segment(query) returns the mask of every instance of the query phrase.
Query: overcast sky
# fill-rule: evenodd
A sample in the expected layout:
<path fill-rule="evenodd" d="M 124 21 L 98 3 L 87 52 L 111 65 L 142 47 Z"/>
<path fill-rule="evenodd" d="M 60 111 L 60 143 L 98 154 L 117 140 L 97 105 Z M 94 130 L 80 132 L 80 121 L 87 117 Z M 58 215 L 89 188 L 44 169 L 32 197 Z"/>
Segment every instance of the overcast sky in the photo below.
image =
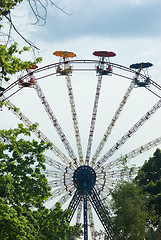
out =
<path fill-rule="evenodd" d="M 155 37 L 160 37 L 161 19 L 160 11 L 161 7 L 161 2 L 158 0 L 151 1 L 149 0 L 132 1 L 124 0 L 121 1 L 117 0 L 113 1 L 103 0 L 88 1 L 84 0 L 80 1 L 74 1 L 71 0 L 67 1 L 57 1 L 59 6 L 59 2 L 62 2 L 61 5 L 67 13 L 72 14 L 69 16 L 63 14 L 57 10 L 53 8 L 50 9 L 48 13 L 47 23 L 45 27 L 40 29 L 41 37 L 50 42 L 70 40 L 87 36 L 93 37 L 120 38 L 129 38 L 146 37 L 150 38 L 155 35 Z"/>
<path fill-rule="evenodd" d="M 48 60 L 49 56 L 54 51 L 59 49 L 73 51 L 76 53 L 78 58 L 92 58 L 92 52 L 96 50 L 111 50 L 116 52 L 117 56 L 116 61 L 124 65 L 128 65 L 135 61 L 152 61 L 157 69 L 161 62 L 160 57 L 161 47 L 160 43 L 161 35 L 161 16 L 160 12 L 161 8 L 161 0 L 118 0 L 112 1 L 104 0 L 98 1 L 99 0 L 92 1 L 81 0 L 76 1 L 70 0 L 67 1 L 56 1 L 57 5 L 64 9 L 64 11 L 70 15 L 63 14 L 61 11 L 54 7 L 48 6 L 48 11 L 46 25 L 38 27 L 35 27 L 30 25 L 27 27 L 28 31 L 28 35 L 32 40 L 40 49 L 41 54 L 44 58 L 44 65 Z M 40 21 L 40 25 L 44 22 Z"/>

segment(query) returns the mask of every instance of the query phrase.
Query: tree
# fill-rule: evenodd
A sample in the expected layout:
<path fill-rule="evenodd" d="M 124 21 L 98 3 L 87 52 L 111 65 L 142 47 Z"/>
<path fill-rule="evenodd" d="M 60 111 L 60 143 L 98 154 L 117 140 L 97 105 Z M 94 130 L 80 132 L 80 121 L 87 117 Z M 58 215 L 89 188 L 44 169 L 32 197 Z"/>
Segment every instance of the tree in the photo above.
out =
<path fill-rule="evenodd" d="M 82 232 L 79 227 L 73 227 L 66 221 L 71 213 L 69 210 L 62 211 L 60 204 L 57 203 L 55 208 L 51 212 L 45 207 L 43 205 L 44 201 L 50 196 L 50 189 L 46 177 L 43 173 L 45 169 L 45 159 L 43 154 L 45 150 L 49 149 L 51 145 L 42 141 L 38 142 L 35 140 L 30 140 L 31 132 L 37 127 L 37 123 L 25 129 L 22 124 L 18 124 L 18 128 L 0 131 L 0 239 L 7 239 L 11 240 L 16 239 L 21 239 L 28 240 L 26 239 L 40 240 L 57 239 L 62 240 L 69 239 L 73 240 L 75 236 L 79 237 Z M 31 210 L 32 206 L 36 210 Z"/>
<path fill-rule="evenodd" d="M 26 2 L 28 5 L 32 15 L 35 17 L 35 22 L 31 24 L 34 25 L 45 25 L 47 17 L 47 9 L 49 4 L 51 8 L 53 6 L 62 12 L 67 15 L 71 15 L 70 14 L 66 12 L 64 8 L 59 7 L 53 0 L 7 0 L 1 0 L 0 5 L 0 21 L 1 21 L 5 18 L 9 24 L 8 33 L 7 35 L 6 31 L 4 34 L 1 30 L 0 32 L 3 36 L 3 38 L 7 37 L 6 44 L 6 46 L 11 38 L 12 29 L 13 30 L 18 34 L 20 38 L 24 40 L 31 49 L 36 50 L 34 49 L 39 50 L 31 41 L 26 39 L 24 35 L 19 31 L 15 25 L 13 20 L 12 19 L 12 10 L 16 8 L 17 6 L 21 5 L 22 2 Z M 1 29 L 3 25 L 1 23 L 0 28 Z"/>
<path fill-rule="evenodd" d="M 36 126 L 35 124 L 28 129 L 24 128 L 22 124 L 19 124 L 19 127 L 15 129 L 5 130 L 0 130 L 0 197 L 6 200 L 7 203 L 15 208 L 22 205 L 28 207 L 34 206 L 35 207 L 39 207 L 43 202 L 46 199 L 50 196 L 50 188 L 48 185 L 47 180 L 45 176 L 42 172 L 45 168 L 45 159 L 43 155 L 44 151 L 50 147 L 50 144 L 42 141 L 39 143 L 34 140 L 25 140 L 25 136 L 26 137 L 31 135 L 30 131 L 32 131 Z"/>
<path fill-rule="evenodd" d="M 161 150 L 159 149 L 157 149 L 154 154 L 152 158 L 151 156 L 147 162 L 146 160 L 144 164 L 138 172 L 138 174 L 135 179 L 135 180 L 138 185 L 138 186 L 142 187 L 142 191 L 149 197 L 150 201 L 149 201 L 147 206 L 148 206 L 149 211 L 154 209 L 156 213 L 156 220 L 154 221 L 154 225 L 157 225 L 159 218 L 161 215 L 161 169 Z"/>
<path fill-rule="evenodd" d="M 3 240 L 7 240 L 5 239 L 11 240 L 15 239 L 16 240 L 31 240 L 29 239 L 36 240 L 56 240 L 54 239 L 63 240 L 73 240 L 77 237 L 80 237 L 82 235 L 82 231 L 80 227 L 71 226 L 66 220 L 70 214 L 69 210 L 62 211 L 60 204 L 57 203 L 55 209 L 51 212 L 47 209 L 43 207 L 38 210 L 33 211 L 30 209 L 26 209 L 23 207 L 21 207 L 21 214 L 19 213 L 13 208 L 7 205 L 5 201 L 0 197 L 0 239 Z"/>
<path fill-rule="evenodd" d="M 1 82 L 2 80 L 6 81 L 10 81 L 10 76 L 16 73 L 31 67 L 36 64 L 40 62 L 41 62 L 42 58 L 36 58 L 35 61 L 23 61 L 21 55 L 21 60 L 19 56 L 26 52 L 30 50 L 31 45 L 29 44 L 30 47 L 23 47 L 23 49 L 19 50 L 18 48 L 18 44 L 12 41 L 11 45 L 10 43 L 9 45 L 9 40 L 11 36 L 11 31 L 9 31 L 5 44 L 2 44 L 2 41 L 0 41 L 0 86 L 1 86 Z M 2 22 L 3 18 L 8 18 L 10 15 L 11 10 L 21 2 L 23 1 L 21 0 L 11 0 L 5 1 L 7 0 L 1 0 L 0 3 L 0 22 Z M 3 34 L 2 30 L 4 25 L 0 24 L 0 25 L 0 32 L 2 36 Z M 0 92 L 1 91 L 6 90 L 1 87 Z"/>
<path fill-rule="evenodd" d="M 28 47 L 23 47 L 23 49 L 21 50 L 19 50 L 16 43 L 14 43 L 9 47 L 8 48 L 4 45 L 0 45 L 0 70 L 1 78 L 5 80 L 5 81 L 9 81 L 10 80 L 10 76 L 16 73 L 31 67 L 34 65 L 35 65 L 43 59 L 39 58 L 38 58 L 34 61 L 24 61 L 20 59 L 17 55 L 21 55 L 21 54 L 30 50 L 30 48 Z"/>
<path fill-rule="evenodd" d="M 11 207 L 6 204 L 5 199 L 4 201 L 1 197 L 0 199 L 0 239 L 17 239 L 33 239 L 33 238 L 35 234 L 35 228 L 33 228 L 32 224 L 30 224 L 27 218 L 21 214 L 20 216 L 17 211 Z"/>
<path fill-rule="evenodd" d="M 7 16 L 12 9 L 18 4 L 24 0 L 11 0 L 5 1 L 7 0 L 1 0 L 0 5 L 0 20 L 4 19 L 2 18 L 6 16 Z"/>
<path fill-rule="evenodd" d="M 132 240 L 135 239 L 146 239 L 149 230 L 153 226 L 157 226 L 157 223 L 161 214 L 161 209 L 160 204 L 161 198 L 161 178 L 160 180 L 161 172 L 161 150 L 157 149 L 152 157 L 150 157 L 148 161 L 145 161 L 144 165 L 140 169 L 135 177 L 126 178 L 127 182 L 122 178 L 117 185 L 111 192 L 112 198 L 112 206 L 114 214 L 114 230 L 115 236 L 117 240 L 126 239 Z M 126 168 L 126 161 L 125 163 L 125 170 Z"/>
<path fill-rule="evenodd" d="M 5 89 L 1 87 L 1 82 L 2 80 L 6 81 L 10 80 L 10 75 L 14 74 L 21 71 L 31 67 L 36 64 L 42 61 L 42 58 L 38 57 L 39 58 L 35 58 L 35 50 L 40 50 L 29 40 L 28 40 L 19 32 L 12 19 L 12 10 L 22 3 L 23 2 L 27 2 L 31 11 L 34 15 L 36 20 L 34 24 L 39 24 L 42 20 L 43 24 L 45 24 L 47 16 L 47 7 L 49 4 L 57 8 L 64 13 L 68 15 L 69 14 L 64 11 L 64 8 L 62 8 L 55 4 L 55 2 L 51 0 L 31 0 L 33 1 L 27 0 L 1 0 L 0 3 L 0 34 L 3 38 L 4 45 L 0 39 L 0 92 L 4 90 L 6 90 Z M 18 45 L 11 36 L 12 36 L 12 29 L 19 35 L 20 39 L 22 39 L 27 43 L 27 47 L 23 47 L 22 50 L 18 50 Z M 33 50 L 35 61 L 22 61 L 22 55 L 20 59 L 20 57 L 18 57 L 27 51 Z M 3 32 L 3 20 L 4 18 L 8 21 L 9 25 L 8 32 Z"/>
<path fill-rule="evenodd" d="M 46 176 L 40 172 L 45 168 L 45 160 L 43 154 L 44 151 L 50 147 L 50 144 L 47 144 L 41 141 L 40 143 L 34 140 L 31 141 L 23 139 L 30 136 L 32 131 L 36 126 L 35 124 L 26 130 L 21 123 L 16 129 L 4 130 L 0 130 L 0 206 L 0 239 L 34 239 L 35 235 L 38 232 L 37 225 L 32 223 L 31 219 L 37 222 L 33 215 L 33 213 L 29 208 L 33 206 L 39 209 L 43 208 L 43 201 L 50 196 L 50 187 L 48 186 Z"/>
<path fill-rule="evenodd" d="M 145 196 L 142 193 L 140 188 L 132 182 L 122 182 L 121 184 L 120 182 L 112 192 L 112 206 L 114 213 L 114 233 L 115 239 L 120 240 L 124 240 L 122 239 L 129 240 L 143 240 L 147 236 L 149 213 L 147 209 L 145 204 L 147 200 Z"/>
<path fill-rule="evenodd" d="M 80 237 L 82 234 L 83 233 L 80 227 L 76 226 L 72 227 L 67 221 L 71 213 L 69 210 L 62 210 L 61 207 L 60 203 L 57 203 L 55 209 L 47 214 L 45 217 L 46 218 L 42 221 L 41 217 L 40 219 L 41 221 L 40 225 L 40 229 L 38 235 L 37 240 L 41 239 L 46 240 L 50 239 L 51 240 L 59 239 L 61 240 L 65 240 L 65 239 L 69 240 L 73 240 L 77 237 Z"/>
<path fill-rule="evenodd" d="M 11 27 L 10 29 L 5 44 L 0 44 L 0 70 L 1 78 L 5 80 L 6 81 L 7 81 L 11 78 L 9 76 L 32 66 L 38 63 L 43 59 L 39 58 L 36 58 L 34 62 L 28 61 L 24 61 L 17 57 L 20 55 L 25 52 L 30 50 L 30 47 L 32 47 L 32 45 L 29 41 L 25 41 L 28 43 L 29 47 L 25 47 L 21 50 L 18 49 L 18 44 L 13 41 L 12 40 L 12 44 L 9 45 L 9 40 L 11 36 Z M 9 19 L 10 15 L 12 9 L 22 2 L 24 0 L 11 0 L 7 1 L 5 0 L 1 0 L 0 5 L 0 20 L 2 23 L 3 18 L 5 18 Z M 0 27 L 0 32 L 3 36 L 2 32 L 3 26 L 1 23 Z M 23 37 L 20 33 L 19 36 Z M 18 32 L 16 28 L 14 30 Z M 12 22 L 10 23 L 14 26 Z"/>

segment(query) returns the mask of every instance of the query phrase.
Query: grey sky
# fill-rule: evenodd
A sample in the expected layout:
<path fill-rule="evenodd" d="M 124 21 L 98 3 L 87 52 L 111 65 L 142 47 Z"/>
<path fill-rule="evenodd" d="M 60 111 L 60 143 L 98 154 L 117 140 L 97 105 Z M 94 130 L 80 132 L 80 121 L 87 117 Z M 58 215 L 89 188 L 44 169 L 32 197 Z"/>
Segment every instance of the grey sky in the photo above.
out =
<path fill-rule="evenodd" d="M 78 1 L 79 4 L 74 5 L 74 1 L 70 0 L 68 4 L 64 1 L 65 10 L 70 13 L 72 12 L 72 14 L 68 16 L 59 11 L 53 7 L 48 9 L 48 13 L 47 22 L 45 26 L 38 29 L 37 36 L 41 35 L 41 39 L 52 42 L 57 41 L 63 41 L 68 39 L 79 38 L 83 36 L 102 37 L 116 37 L 114 38 L 121 37 L 149 37 L 155 35 L 155 37 L 161 36 L 161 1 L 153 0 L 155 1 L 142 1 L 142 3 L 135 1 L 116 1 L 112 4 L 111 1 L 92 1 L 92 4 L 88 1 Z"/>

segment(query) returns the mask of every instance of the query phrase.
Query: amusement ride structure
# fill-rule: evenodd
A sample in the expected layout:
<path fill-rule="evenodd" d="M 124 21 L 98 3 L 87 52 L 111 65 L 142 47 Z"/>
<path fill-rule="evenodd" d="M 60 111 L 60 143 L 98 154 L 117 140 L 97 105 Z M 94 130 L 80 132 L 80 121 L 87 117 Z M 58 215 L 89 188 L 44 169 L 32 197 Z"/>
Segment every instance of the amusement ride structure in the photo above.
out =
<path fill-rule="evenodd" d="M 115 182 L 122 172 L 121 169 L 116 169 L 120 164 L 120 157 L 109 162 L 109 160 L 119 148 L 125 144 L 131 137 L 161 106 L 161 97 L 159 93 L 161 86 L 152 80 L 148 73 L 148 68 L 152 66 L 150 62 L 132 64 L 129 68 L 118 64 L 113 63 L 109 60 L 116 55 L 114 52 L 104 51 L 96 51 L 92 54 L 98 59 L 92 60 L 74 60 L 75 54 L 67 51 L 57 51 L 52 54 L 60 58 L 59 62 L 48 65 L 40 68 L 33 66 L 24 74 L 11 84 L 5 89 L 1 87 L 1 100 L 7 108 L 9 108 L 27 127 L 33 124 L 20 110 L 16 111 L 17 107 L 8 99 L 12 96 L 24 88 L 34 88 L 49 118 L 68 154 L 68 156 L 61 151 L 53 142 L 50 150 L 57 156 L 57 161 L 46 155 L 46 164 L 51 167 L 45 172 L 49 178 L 49 183 L 52 188 L 52 197 L 47 201 L 52 201 L 55 197 L 59 197 L 58 201 L 62 204 L 69 200 L 68 209 L 72 210 L 72 214 L 68 220 L 70 223 L 75 213 L 76 223 L 79 226 L 81 219 L 81 214 L 83 211 L 84 236 L 84 240 L 88 240 L 88 227 L 90 227 L 92 239 L 96 239 L 95 232 L 95 228 L 93 210 L 95 211 L 107 234 L 107 238 L 113 240 L 113 229 L 110 209 L 104 205 L 108 197 L 110 188 Z M 130 84 L 112 118 L 92 158 L 91 156 L 92 146 L 101 90 L 102 78 L 114 76 L 128 80 Z M 79 124 L 71 78 L 74 73 L 81 71 L 96 71 L 97 83 L 93 106 L 88 138 L 86 152 L 84 155 L 80 134 Z M 152 94 L 154 94 L 158 100 L 154 106 L 153 106 L 101 157 L 100 156 L 103 149 L 133 89 L 142 87 L 145 88 Z M 77 154 L 75 153 L 53 111 L 42 89 L 39 84 L 39 81 L 50 77 L 58 77 L 63 75 L 66 80 L 73 126 L 77 149 Z M 122 158 L 129 160 L 161 143 L 161 136 L 151 141 L 126 154 Z M 36 136 L 46 142 L 52 142 L 38 127 L 35 131 Z M 56 203 L 50 208 L 53 209 Z"/>

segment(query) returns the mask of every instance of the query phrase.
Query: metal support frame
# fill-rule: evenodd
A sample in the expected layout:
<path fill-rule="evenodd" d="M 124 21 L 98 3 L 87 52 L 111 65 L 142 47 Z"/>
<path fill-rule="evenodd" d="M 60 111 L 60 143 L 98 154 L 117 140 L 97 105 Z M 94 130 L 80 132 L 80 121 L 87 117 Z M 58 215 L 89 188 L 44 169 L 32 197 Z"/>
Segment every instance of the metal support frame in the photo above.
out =
<path fill-rule="evenodd" d="M 72 214 L 69 218 L 68 221 L 70 222 L 78 206 L 81 199 L 83 199 L 83 203 L 84 223 L 84 240 L 88 240 L 88 212 L 87 199 L 89 199 L 95 211 L 103 225 L 104 228 L 107 233 L 109 240 L 112 240 L 113 232 L 113 230 L 108 210 L 104 207 L 95 187 L 94 186 L 96 182 L 96 175 L 94 169 L 86 165 L 83 166 L 81 166 L 76 169 L 73 176 L 73 180 L 74 184 L 77 189 L 69 205 L 68 209 L 72 210 Z"/>
<path fill-rule="evenodd" d="M 108 238 L 108 239 L 112 240 L 113 238 L 113 230 L 112 223 L 110 219 L 109 212 L 107 209 L 105 209 L 104 205 L 103 205 L 101 200 L 94 186 L 89 195 L 91 203 L 99 218 L 107 234 Z"/>
<path fill-rule="evenodd" d="M 81 199 L 81 195 L 79 190 L 77 189 L 75 192 L 73 197 L 68 207 L 68 209 L 72 211 L 72 213 L 68 219 L 68 222 L 70 222 L 76 210 Z"/>
<path fill-rule="evenodd" d="M 84 210 L 83 208 L 84 214 L 84 240 L 88 240 L 88 218 L 87 203 L 87 192 L 88 191 L 84 190 L 83 198 L 83 202 Z"/>

